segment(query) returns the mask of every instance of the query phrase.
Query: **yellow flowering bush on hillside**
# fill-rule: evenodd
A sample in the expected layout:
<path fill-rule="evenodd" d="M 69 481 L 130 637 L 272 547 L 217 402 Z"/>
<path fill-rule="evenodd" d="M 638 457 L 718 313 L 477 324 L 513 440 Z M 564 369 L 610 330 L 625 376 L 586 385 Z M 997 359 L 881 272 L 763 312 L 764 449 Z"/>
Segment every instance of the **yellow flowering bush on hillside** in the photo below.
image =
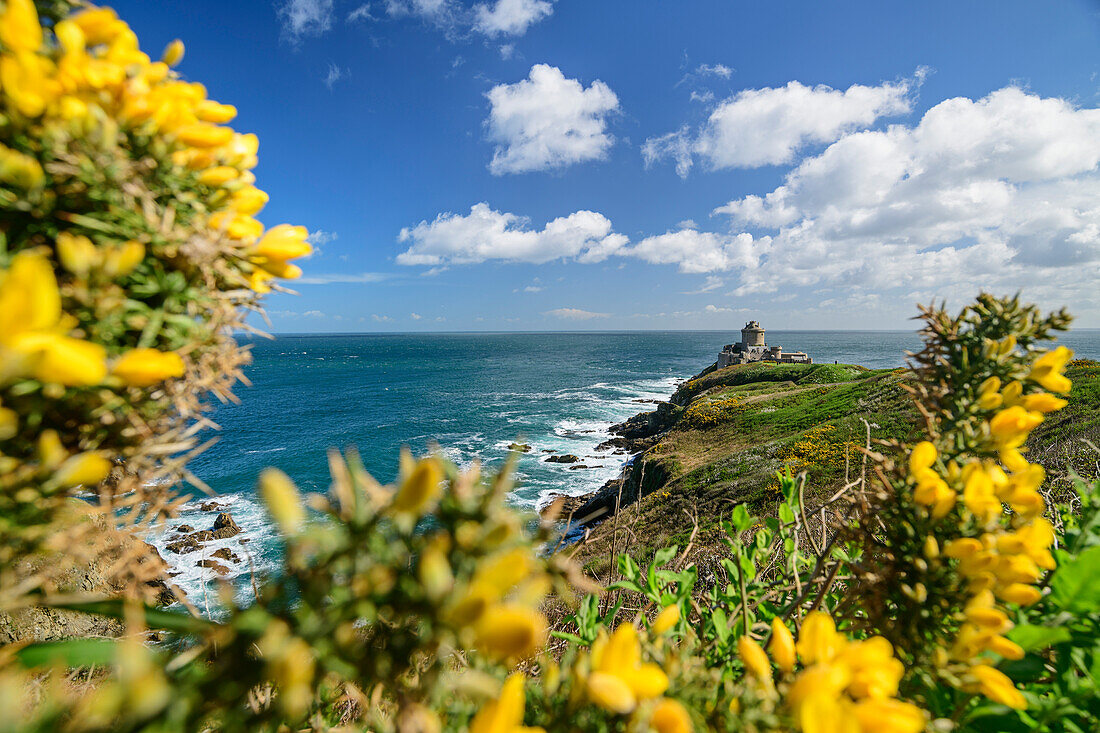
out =
<path fill-rule="evenodd" d="M 111 617 L 125 624 L 122 637 L 16 643 L 0 648 L 0 730 L 25 731 L 575 731 L 898 733 L 937 731 L 1091 730 L 1100 716 L 1100 592 L 1100 486 L 1078 485 L 1067 501 L 1051 502 L 1042 466 L 1028 460 L 1027 435 L 1066 404 L 1068 349 L 1045 345 L 1070 319 L 985 294 L 957 315 L 928 308 L 910 389 L 925 421 L 925 441 L 864 447 L 858 474 L 833 496 L 806 504 L 805 475 L 778 474 L 775 512 L 753 518 L 742 503 L 720 522 L 719 571 L 702 579 L 686 548 L 661 547 L 642 568 L 629 553 L 615 558 L 618 581 L 600 589 L 557 548 L 553 518 L 526 517 L 507 504 L 512 466 L 484 478 L 477 466 L 462 471 L 437 456 L 401 456 L 399 477 L 388 487 L 369 477 L 355 451 L 329 454 L 330 491 L 303 497 L 289 476 L 268 468 L 256 488 L 285 544 L 281 572 L 259 584 L 247 605 L 224 585 L 215 618 L 146 604 L 135 583 L 114 598 L 55 593 L 60 570 L 127 543 L 127 530 L 174 507 L 170 491 L 197 445 L 205 393 L 227 400 L 248 354 L 231 336 L 266 291 L 301 273 L 291 261 L 311 252 L 304 228 L 258 221 L 268 197 L 254 185 L 258 140 L 227 127 L 236 112 L 172 70 L 184 52 L 176 41 L 154 62 L 115 12 L 66 0 L 0 0 L 0 612 L 34 605 Z M 815 433 L 788 447 L 785 461 L 835 462 L 846 447 Z M 740 409 L 733 396 L 702 403 L 690 421 L 726 421 Z M 155 577 L 156 563 L 115 564 L 140 580 Z"/>
<path fill-rule="evenodd" d="M 310 253 L 304 228 L 281 225 L 268 230 L 255 218 L 268 199 L 254 184 L 258 139 L 227 127 L 237 110 L 208 98 L 202 84 L 186 81 L 170 68 L 182 58 L 183 45 L 175 41 L 158 61 L 143 52 L 133 31 L 111 10 L 72 3 L 4 0 L 0 9 L 0 389 L 0 610 L 11 587 L 26 590 L 12 573 L 16 558 L 54 547 L 103 546 L 102 524 L 69 522 L 69 533 L 93 532 L 96 543 L 67 537 L 54 525 L 74 489 L 98 490 L 100 511 L 107 517 L 123 509 L 156 515 L 171 498 L 150 486 L 172 484 L 184 467 L 175 457 L 197 446 L 193 428 L 205 392 L 226 400 L 247 356 L 231 337 L 275 277 L 294 278 L 300 273 L 290 260 Z M 103 482 L 119 460 L 111 482 Z"/>

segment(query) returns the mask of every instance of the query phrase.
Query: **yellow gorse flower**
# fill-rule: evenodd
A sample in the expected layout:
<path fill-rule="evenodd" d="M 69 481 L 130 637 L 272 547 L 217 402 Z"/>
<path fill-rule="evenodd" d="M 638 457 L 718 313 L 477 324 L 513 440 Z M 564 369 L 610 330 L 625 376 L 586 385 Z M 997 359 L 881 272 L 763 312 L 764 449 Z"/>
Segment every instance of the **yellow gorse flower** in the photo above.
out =
<path fill-rule="evenodd" d="M 1058 393 L 1068 393 L 1073 385 L 1063 374 L 1064 369 L 1073 356 L 1073 351 L 1064 346 L 1060 346 L 1055 349 L 1044 354 L 1037 359 L 1033 366 L 1028 378 L 1036 382 L 1045 389 Z"/>
<path fill-rule="evenodd" d="M 679 605 L 675 603 L 664 608 L 657 616 L 654 620 L 651 629 L 654 634 L 661 635 L 672 629 L 679 621 L 681 615 Z"/>
<path fill-rule="evenodd" d="M 29 375 L 43 382 L 74 386 L 88 386 L 99 384 L 107 374 L 105 349 L 100 345 L 67 336 L 61 311 L 61 302 L 56 279 L 49 261 L 39 254 L 24 252 L 13 258 L 10 268 L 0 273 L 0 379 Z"/>
<path fill-rule="evenodd" d="M 633 624 L 623 623 L 609 637 L 601 636 L 593 643 L 590 655 L 591 670 L 586 683 L 587 693 L 592 702 L 608 711 L 621 714 L 632 712 L 639 702 L 658 697 L 668 688 L 669 680 L 663 670 L 655 664 L 641 662 L 641 647 L 637 632 Z"/>
<path fill-rule="evenodd" d="M 536 733 L 543 729 L 535 727 L 526 727 L 522 725 L 525 706 L 524 691 L 525 678 L 521 673 L 514 673 L 508 677 L 501 689 L 499 697 L 485 705 L 470 722 L 469 733 Z"/>
<path fill-rule="evenodd" d="M 177 352 L 163 352 L 149 347 L 129 350 L 113 364 L 110 372 L 129 386 L 148 387 L 170 378 L 182 377 L 185 369 L 183 361 Z"/>
<path fill-rule="evenodd" d="M 772 634 L 769 646 L 771 656 L 777 667 L 785 672 L 792 672 L 796 663 L 796 647 L 794 638 L 791 632 L 778 616 L 772 620 Z"/>

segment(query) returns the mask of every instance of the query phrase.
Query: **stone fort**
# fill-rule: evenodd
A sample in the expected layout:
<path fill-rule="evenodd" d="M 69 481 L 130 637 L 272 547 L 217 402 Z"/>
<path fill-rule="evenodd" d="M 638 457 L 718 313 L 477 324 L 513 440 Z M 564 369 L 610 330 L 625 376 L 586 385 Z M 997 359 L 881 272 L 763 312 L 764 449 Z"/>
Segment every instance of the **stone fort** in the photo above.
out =
<path fill-rule="evenodd" d="M 758 321 L 753 320 L 748 322 L 741 332 L 742 340 L 734 344 L 726 345 L 719 355 L 717 367 L 722 368 L 732 365 L 763 361 L 779 363 L 797 363 L 812 364 L 813 360 L 809 355 L 803 352 L 784 352 L 781 346 L 776 345 L 770 346 L 766 344 L 764 335 L 766 331 L 760 325 Z"/>

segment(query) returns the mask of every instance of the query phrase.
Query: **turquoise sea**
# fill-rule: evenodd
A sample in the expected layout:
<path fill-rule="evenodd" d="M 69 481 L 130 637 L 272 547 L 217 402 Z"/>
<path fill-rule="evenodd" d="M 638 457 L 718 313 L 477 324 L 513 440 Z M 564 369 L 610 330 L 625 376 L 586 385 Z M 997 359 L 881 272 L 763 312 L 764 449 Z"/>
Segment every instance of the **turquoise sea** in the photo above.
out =
<path fill-rule="evenodd" d="M 394 479 L 399 449 L 405 444 L 420 454 L 436 442 L 450 459 L 463 466 L 477 459 L 490 468 L 502 462 L 512 441 L 526 442 L 533 450 L 519 459 L 514 503 L 532 508 L 549 492 L 576 494 L 591 491 L 618 474 L 627 456 L 595 451 L 610 425 L 653 407 L 646 400 L 666 399 L 678 384 L 713 362 L 723 345 L 739 340 L 739 332 L 680 332 L 280 335 L 274 340 L 250 339 L 254 361 L 245 371 L 253 386 L 237 386 L 241 403 L 219 406 L 211 416 L 221 429 L 218 443 L 193 461 L 190 468 L 217 492 L 243 530 L 241 536 L 208 545 L 202 557 L 225 545 L 243 556 L 261 573 L 272 569 L 278 556 L 278 540 L 254 495 L 255 478 L 264 466 L 275 466 L 290 474 L 304 491 L 324 492 L 328 485 L 326 449 L 357 445 L 369 471 L 383 483 Z M 915 333 L 895 331 L 767 331 L 767 342 L 810 353 L 818 363 L 855 363 L 870 367 L 903 366 L 906 351 L 920 347 Z M 164 555 L 182 573 L 175 580 L 193 598 L 200 592 L 206 571 L 195 566 L 200 554 Z M 1100 359 L 1100 330 L 1081 330 L 1062 339 L 1082 357 Z M 199 510 L 203 497 L 189 503 L 179 518 L 166 523 L 168 529 L 185 522 L 199 529 L 208 528 L 216 515 Z M 576 454 L 589 469 L 574 470 L 564 464 L 546 463 L 546 451 Z M 233 566 L 231 576 L 247 581 L 248 561 Z M 171 533 L 163 528 L 152 540 L 163 549 Z"/>

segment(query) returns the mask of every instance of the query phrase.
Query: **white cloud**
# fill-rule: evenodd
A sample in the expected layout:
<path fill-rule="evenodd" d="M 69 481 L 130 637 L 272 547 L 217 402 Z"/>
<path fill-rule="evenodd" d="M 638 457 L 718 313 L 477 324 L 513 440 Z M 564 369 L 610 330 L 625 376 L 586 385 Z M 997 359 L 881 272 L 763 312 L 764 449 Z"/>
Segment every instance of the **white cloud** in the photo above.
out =
<path fill-rule="evenodd" d="M 622 250 L 621 254 L 633 256 L 654 264 L 677 264 L 682 273 L 704 273 L 754 267 L 761 252 L 766 251 L 768 240 L 754 241 L 752 234 L 744 233 L 732 235 L 685 229 L 645 238 L 631 247 Z"/>
<path fill-rule="evenodd" d="M 326 317 L 324 313 L 318 310 L 310 310 L 303 313 L 302 314 L 303 317 L 317 318 L 321 318 Z"/>
<path fill-rule="evenodd" d="M 546 0 L 499 0 L 491 7 L 486 4 L 477 4 L 474 9 L 475 14 L 474 29 L 483 34 L 492 37 L 503 35 L 519 36 L 524 34 L 531 25 L 551 15 L 553 11 L 553 3 Z"/>
<path fill-rule="evenodd" d="M 713 305 L 707 305 L 704 309 L 704 313 L 729 313 L 733 312 L 733 309 L 726 307 L 721 307 Z"/>
<path fill-rule="evenodd" d="M 372 314 L 371 317 L 372 321 L 379 323 L 390 322 L 393 320 L 391 317 L 383 315 L 376 314 Z"/>
<path fill-rule="evenodd" d="M 370 3 L 364 3 L 352 10 L 347 17 L 347 22 L 352 23 L 359 21 L 369 21 L 374 20 L 371 5 Z"/>
<path fill-rule="evenodd" d="M 410 318 L 415 321 L 418 321 L 422 319 L 421 315 L 414 312 L 410 314 Z"/>
<path fill-rule="evenodd" d="M 917 125 L 850 133 L 789 171 L 782 185 L 763 196 L 745 196 L 715 210 L 729 215 L 734 226 L 773 230 L 757 264 L 742 264 L 740 294 L 811 285 L 858 294 L 900 293 L 907 307 L 915 300 L 948 297 L 970 298 L 978 287 L 1011 291 L 1025 286 L 1029 298 L 1069 304 L 1084 310 L 1100 307 L 1096 288 L 1100 265 L 1100 109 L 1080 109 L 1060 98 L 1046 98 L 1009 86 L 976 101 L 966 98 L 947 99 L 927 111 Z"/>
<path fill-rule="evenodd" d="M 615 138 L 606 131 L 608 115 L 619 108 L 618 98 L 606 84 L 596 79 L 587 89 L 577 79 L 567 79 L 558 68 L 539 63 L 531 68 L 528 78 L 513 84 L 501 84 L 493 87 L 487 95 L 490 103 L 490 115 L 486 122 L 489 139 L 497 144 L 489 169 L 494 175 L 558 169 L 581 162 L 604 159 Z"/>
<path fill-rule="evenodd" d="M 880 117 L 909 113 L 912 82 L 907 80 L 872 87 L 856 84 L 843 91 L 822 85 L 810 87 L 793 80 L 783 87 L 743 90 L 717 106 L 697 133 L 687 126 L 668 134 L 647 139 L 642 148 L 647 167 L 662 158 L 673 158 L 679 175 L 686 176 L 696 158 L 702 158 L 711 169 L 748 168 L 789 163 L 800 149 L 809 144 L 829 143 L 852 131 L 869 127 Z M 918 71 L 918 82 L 924 72 Z"/>
<path fill-rule="evenodd" d="M 313 252 L 307 257 L 312 257 L 320 255 L 324 246 L 338 240 L 338 233 L 318 229 L 310 232 L 307 239 L 313 247 Z"/>
<path fill-rule="evenodd" d="M 386 13 L 391 17 L 415 16 L 439 28 L 454 39 L 473 31 L 491 38 L 505 36 L 521 36 L 534 24 L 550 16 L 553 11 L 553 0 L 496 0 L 490 4 L 484 2 L 468 7 L 453 0 L 385 0 Z"/>
<path fill-rule="evenodd" d="M 540 286 L 530 285 L 524 288 L 524 292 L 529 293 L 534 293 L 541 292 L 544 288 Z"/>
<path fill-rule="evenodd" d="M 696 70 L 696 74 L 703 76 L 710 75 L 718 76 L 728 80 L 733 72 L 732 68 L 722 64 L 700 64 Z"/>
<path fill-rule="evenodd" d="M 334 63 L 330 62 L 325 76 L 323 81 L 328 89 L 332 90 L 336 82 L 342 78 L 344 74 L 344 70 Z"/>
<path fill-rule="evenodd" d="M 593 312 L 575 308 L 558 308 L 545 312 L 544 314 L 555 318 L 579 321 L 610 317 L 610 314 L 606 313 Z"/>
<path fill-rule="evenodd" d="M 319 36 L 331 29 L 334 12 L 334 0 L 287 0 L 278 6 L 276 10 L 281 23 L 284 35 L 292 41 L 296 42 L 307 36 Z"/>
<path fill-rule="evenodd" d="M 434 266 L 478 263 L 493 259 L 521 262 L 543 263 L 562 258 L 576 258 L 583 262 L 598 262 L 615 253 L 626 244 L 626 237 L 613 232 L 611 222 L 601 214 L 584 210 L 550 221 L 540 230 L 531 229 L 527 219 L 514 214 L 495 211 L 485 202 L 472 206 L 469 215 L 442 213 L 432 222 L 422 221 L 418 224 L 401 230 L 399 241 L 410 244 L 409 248 L 396 257 L 397 264 Z"/>
<path fill-rule="evenodd" d="M 688 291 L 684 293 L 690 295 L 707 293 L 717 289 L 725 285 L 725 280 L 719 276 L 713 275 L 708 275 L 704 280 L 703 284 L 697 289 L 692 291 Z"/>
<path fill-rule="evenodd" d="M 304 285 L 322 285 L 340 283 L 373 283 L 380 282 L 391 276 L 385 273 L 365 272 L 356 274 L 352 273 L 341 273 L 308 275 L 294 281 L 295 284 Z"/>

